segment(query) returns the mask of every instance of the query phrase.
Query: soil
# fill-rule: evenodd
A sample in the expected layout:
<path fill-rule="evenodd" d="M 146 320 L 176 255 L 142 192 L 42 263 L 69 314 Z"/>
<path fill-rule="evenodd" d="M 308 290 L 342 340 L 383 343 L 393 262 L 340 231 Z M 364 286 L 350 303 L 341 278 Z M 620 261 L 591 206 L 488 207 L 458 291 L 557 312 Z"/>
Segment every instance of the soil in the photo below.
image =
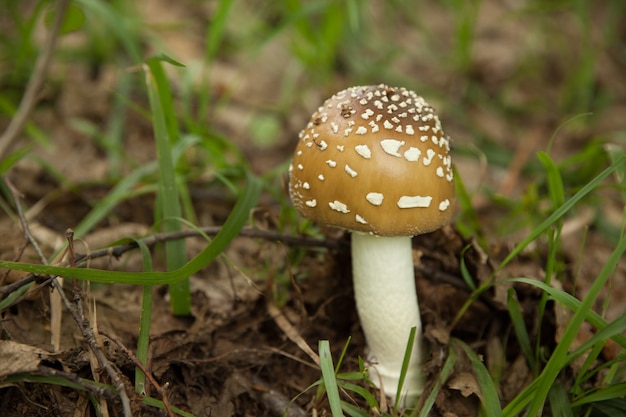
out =
<path fill-rule="evenodd" d="M 148 367 L 170 404 L 198 416 L 283 416 L 330 415 L 325 397 L 318 398 L 312 384 L 321 378 L 320 369 L 296 341 L 307 343 L 316 352 L 318 340 L 329 340 L 334 360 L 348 347 L 340 372 L 356 372 L 366 349 L 352 295 L 349 238 L 343 231 L 322 229 L 312 237 L 300 234 L 296 219 L 283 219 L 286 198 L 264 193 L 253 216 L 254 226 L 266 235 L 236 238 L 222 257 L 191 278 L 192 313 L 184 318 L 171 315 L 167 286 L 155 286 Z M 461 152 L 455 162 L 469 189 L 481 229 L 479 234 L 466 236 L 454 225 L 413 239 L 416 281 L 428 353 L 424 367 L 429 393 L 453 344 L 452 337 L 472 346 L 490 369 L 501 368 L 500 397 L 504 405 L 532 381 L 532 374 L 516 340 L 507 308 L 507 290 L 513 288 L 533 340 L 540 337 L 547 351 L 555 347 L 570 315 L 549 301 L 543 320 L 537 323 L 537 311 L 542 295 L 535 287 L 501 282 L 510 277 L 544 278 L 548 243 L 540 238 L 494 276 L 498 283 L 460 313 L 472 292 L 470 287 L 490 280 L 496 267 L 530 229 L 521 225 L 508 234 L 501 233 L 510 209 L 492 200 L 492 191 L 517 199 L 535 181 L 522 169 L 535 152 L 542 148 L 563 116 L 530 114 L 507 135 L 511 119 L 485 108 L 472 108 L 461 122 L 451 122 L 447 133 L 461 143 L 471 142 L 466 123 L 491 136 L 514 156 L 508 164 L 485 166 L 479 158 Z M 114 185 L 106 180 L 111 162 L 100 142 L 89 137 L 80 121 L 105 130 L 122 70 L 114 62 L 103 62 L 94 67 L 60 58 L 53 61 L 41 98 L 29 119 L 51 142 L 46 146 L 35 145 L 6 175 L 19 192 L 31 232 L 48 257 L 65 244 L 65 231 L 76 226 Z M 96 363 L 85 336 L 70 313 L 64 308 L 60 328 L 52 328 L 51 284 L 38 279 L 39 288 L 0 312 L 0 416 L 95 416 L 94 400 L 112 416 L 123 415 L 119 397 L 106 390 L 90 397 L 85 390 L 39 382 L 41 377 L 61 377 L 82 387 L 80 378 L 112 384 L 108 374 Z M 281 81 L 281 64 L 290 60 L 285 36 L 280 35 L 256 54 L 226 56 L 214 62 L 211 98 L 227 103 L 212 110 L 213 129 L 232 141 L 257 174 L 267 173 L 289 160 L 297 133 L 312 112 L 333 89 L 350 82 L 349 73 L 326 85 L 323 92 L 308 87 L 281 116 L 281 132 L 269 146 L 250 139 L 250 118 L 280 106 L 278 98 L 268 99 Z M 79 296 L 87 322 L 103 332 L 95 336 L 105 355 L 114 366 L 131 396 L 132 415 L 161 416 L 167 412 L 141 402 L 134 392 L 135 365 L 129 352 L 136 350 L 143 288 L 130 285 L 89 285 L 64 280 L 65 294 Z M 592 223 L 599 215 L 618 231 L 623 204 L 617 193 L 604 189 L 604 205 L 576 211 L 565 220 L 560 251 L 561 272 L 553 284 L 583 298 L 612 251 L 610 239 Z M 498 19 L 504 12 L 498 2 L 484 2 L 477 23 L 477 37 L 470 77 L 487 91 L 497 92 L 522 58 L 511 51 L 517 43 L 519 21 L 498 27 Z M 210 6 L 150 0 L 137 8 L 143 20 L 165 32 L 162 46 L 181 62 L 192 62 L 203 53 L 198 27 L 213 11 Z M 116 206 L 111 214 L 75 245 L 84 254 L 128 236 L 153 235 L 154 194 L 140 193 Z M 459 360 L 437 396 L 432 416 L 476 416 L 482 394 L 469 360 L 459 351 Z M 556 161 L 579 152 L 595 134 L 625 130 L 626 83 L 614 87 L 615 100 L 592 125 L 564 132 L 573 142 L 556 141 L 551 153 Z M 194 178 L 189 189 L 200 226 L 221 225 L 234 204 L 233 196 L 208 172 Z M 150 122 L 141 113 L 129 110 L 124 125 L 124 158 L 130 168 L 156 159 Z M 0 216 L 0 259 L 40 262 L 15 216 Z M 597 302 L 597 308 L 609 321 L 626 313 L 626 265 L 623 261 Z M 422 67 L 418 50 L 406 48 L 414 56 L 398 60 L 395 71 L 433 77 L 433 88 L 450 95 L 450 102 L 463 88 L 432 67 Z M 528 104 L 541 97 L 545 106 L 557 95 L 550 79 L 526 89 L 523 82 L 507 98 Z M 88 267 L 140 271 L 143 265 L 137 250 L 118 257 L 104 256 L 93 260 Z M 611 60 L 611 51 L 603 51 L 601 67 L 594 72 L 599 90 L 622 76 L 625 63 Z M 450 38 L 445 10 L 425 6 L 433 31 Z M 188 256 L 196 255 L 207 243 L 201 238 L 187 238 Z M 620 351 L 610 342 L 602 352 L 602 361 L 613 360 Z M 78 34 L 61 39 L 60 50 L 85 41 Z M 26 276 L 12 272 L 0 278 L 4 287 Z M 155 268 L 164 268 L 160 246 L 152 247 Z M 184 30 L 167 30 L 167 22 L 192 21 Z M 558 79 L 564 65 L 555 51 L 553 74 Z M 131 100 L 147 108 L 147 99 L 137 88 Z M 566 32 L 576 27 L 566 15 L 557 16 Z M 177 98 L 184 88 L 173 70 L 171 77 Z M 594 332 L 590 326 L 582 329 L 575 343 L 581 343 Z M 442 100 L 443 120 L 452 119 L 452 106 Z M 607 12 L 598 6 L 591 18 L 601 23 Z M 364 410 L 370 410 L 361 398 L 345 396 Z M 155 387 L 147 384 L 147 395 L 163 399 Z M 2 207 L 12 207 L 7 187 Z M 3 130 L 10 119 L 0 119 Z M 235 20 L 250 18 L 243 12 Z M 398 22 L 406 30 L 410 22 Z"/>

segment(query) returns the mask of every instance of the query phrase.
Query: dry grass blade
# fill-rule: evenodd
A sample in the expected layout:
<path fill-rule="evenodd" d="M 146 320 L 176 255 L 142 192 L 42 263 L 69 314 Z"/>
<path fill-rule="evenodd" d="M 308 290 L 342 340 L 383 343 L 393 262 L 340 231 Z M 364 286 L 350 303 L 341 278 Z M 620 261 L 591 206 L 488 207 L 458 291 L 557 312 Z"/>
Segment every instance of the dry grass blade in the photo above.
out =
<path fill-rule="evenodd" d="M 316 365 L 320 366 L 320 358 L 318 354 L 313 351 L 297 330 L 287 319 L 269 297 L 266 303 L 266 307 L 268 312 L 276 324 L 291 341 L 293 342 L 314 361 Z"/>

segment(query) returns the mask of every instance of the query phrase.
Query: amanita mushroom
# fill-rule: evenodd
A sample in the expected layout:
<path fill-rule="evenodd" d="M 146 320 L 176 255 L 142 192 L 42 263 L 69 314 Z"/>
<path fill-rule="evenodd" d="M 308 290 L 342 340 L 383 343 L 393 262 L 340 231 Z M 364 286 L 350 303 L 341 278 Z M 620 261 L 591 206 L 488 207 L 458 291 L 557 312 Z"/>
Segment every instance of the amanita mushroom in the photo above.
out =
<path fill-rule="evenodd" d="M 290 173 L 289 189 L 292 202 L 301 215 L 326 225 L 351 230 L 354 291 L 358 313 L 369 349 L 370 379 L 390 397 L 395 398 L 404 356 L 411 328 L 416 327 L 417 335 L 402 393 L 405 404 L 413 401 L 421 394 L 423 387 L 421 372 L 421 322 L 415 286 L 411 236 L 433 231 L 448 223 L 452 218 L 455 195 L 449 141 L 434 110 L 422 97 L 407 89 L 380 85 L 351 87 L 336 94 L 319 107 L 304 130 L 300 134 Z"/>

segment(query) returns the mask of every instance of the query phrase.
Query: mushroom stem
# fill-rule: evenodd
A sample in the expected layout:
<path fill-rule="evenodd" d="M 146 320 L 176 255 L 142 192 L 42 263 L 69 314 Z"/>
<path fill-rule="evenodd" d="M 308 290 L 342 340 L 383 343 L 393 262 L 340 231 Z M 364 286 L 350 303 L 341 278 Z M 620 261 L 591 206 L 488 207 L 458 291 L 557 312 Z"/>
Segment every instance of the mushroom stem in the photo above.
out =
<path fill-rule="evenodd" d="M 395 399 L 403 361 L 410 334 L 411 328 L 416 326 L 416 338 L 402 392 L 400 405 L 412 405 L 422 393 L 423 387 L 421 372 L 421 350 L 422 330 L 415 284 L 411 242 L 411 236 L 384 237 L 352 232 L 352 255 L 354 290 L 357 309 L 369 349 L 368 358 L 372 365 L 370 369 L 370 379 L 390 397 Z"/>

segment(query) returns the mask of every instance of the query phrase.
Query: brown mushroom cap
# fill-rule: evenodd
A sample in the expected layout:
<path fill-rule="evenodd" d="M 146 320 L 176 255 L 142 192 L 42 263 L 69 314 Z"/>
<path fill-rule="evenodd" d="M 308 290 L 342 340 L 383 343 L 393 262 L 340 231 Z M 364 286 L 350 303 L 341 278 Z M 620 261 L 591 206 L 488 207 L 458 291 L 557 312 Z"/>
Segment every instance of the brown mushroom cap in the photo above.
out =
<path fill-rule="evenodd" d="M 351 87 L 336 94 L 325 102 L 313 115 L 306 128 L 301 132 L 290 171 L 290 196 L 295 207 L 303 216 L 327 225 L 384 236 L 415 235 L 436 230 L 449 222 L 452 216 L 455 195 L 449 141 L 434 110 L 422 97 L 407 89 L 379 85 Z"/>

